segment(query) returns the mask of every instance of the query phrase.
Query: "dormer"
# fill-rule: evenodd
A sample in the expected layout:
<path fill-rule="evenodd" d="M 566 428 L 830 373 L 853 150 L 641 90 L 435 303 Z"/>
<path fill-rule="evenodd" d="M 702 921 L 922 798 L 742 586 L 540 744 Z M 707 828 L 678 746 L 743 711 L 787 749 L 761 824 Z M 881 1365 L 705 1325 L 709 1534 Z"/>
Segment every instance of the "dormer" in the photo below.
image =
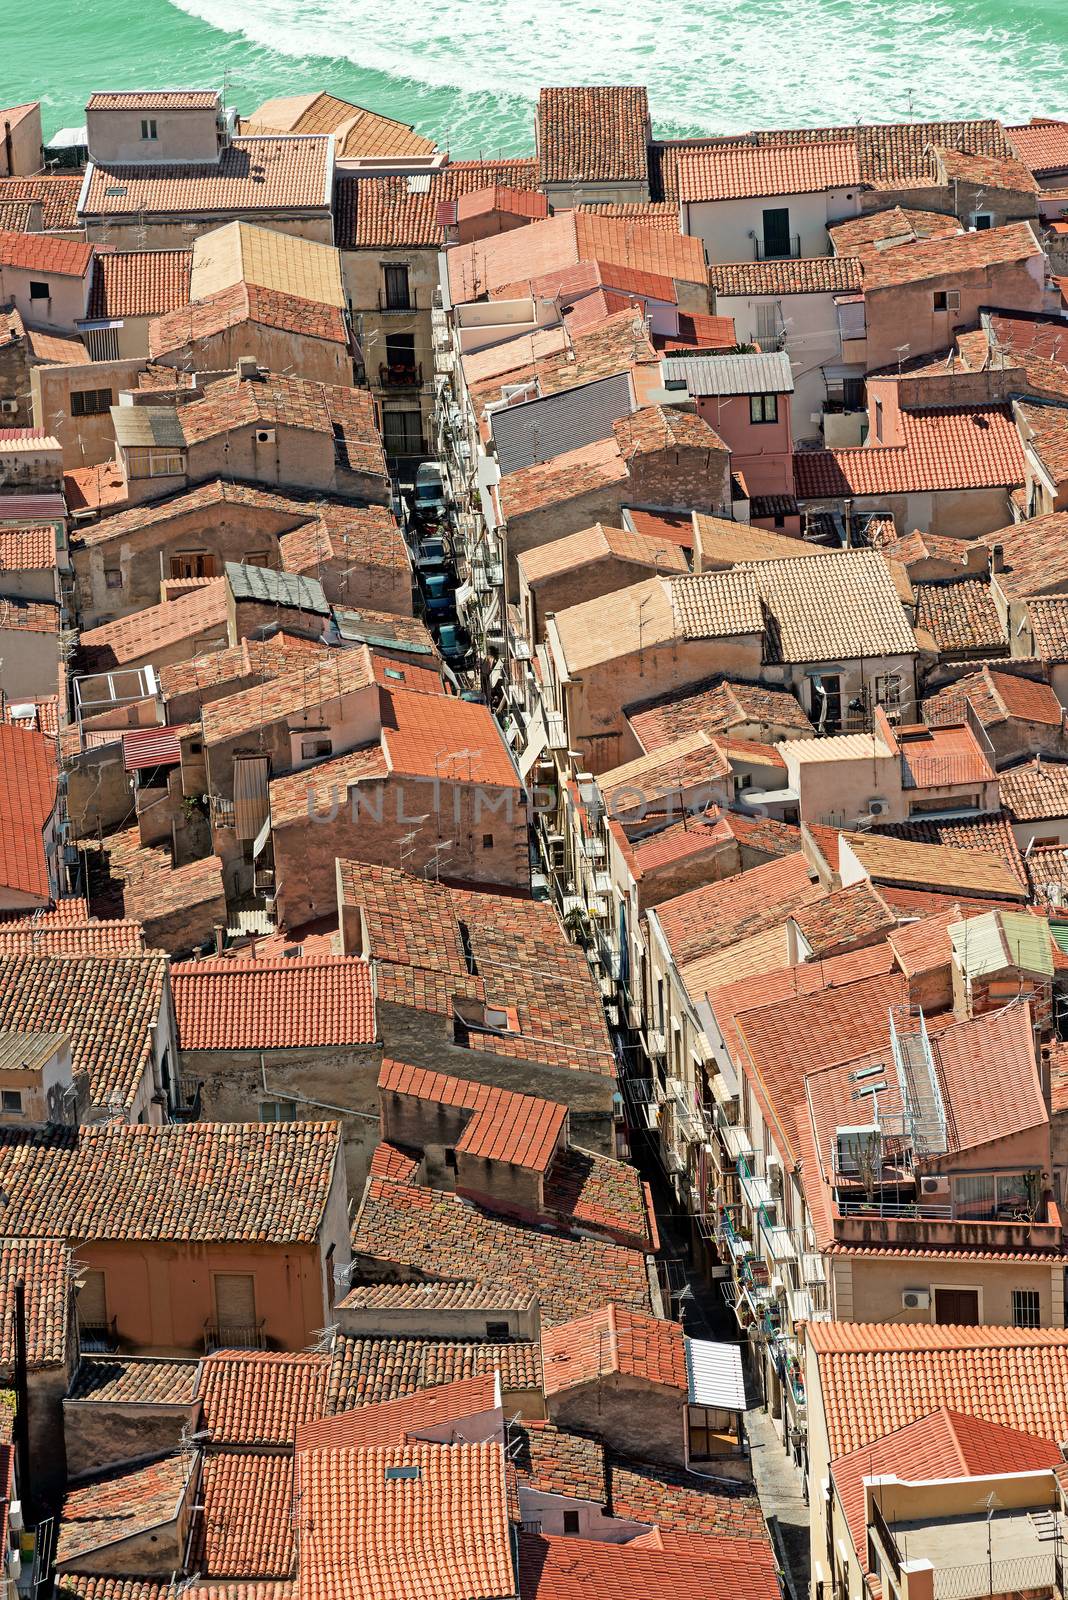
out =
<path fill-rule="evenodd" d="M 84 1073 L 73 1074 L 69 1037 L 62 1032 L 0 1030 L 0 1128 L 26 1128 L 53 1125 L 76 1126 L 87 1098 L 87 1081 Z"/>
<path fill-rule="evenodd" d="M 223 108 L 221 94 L 215 90 L 95 92 L 86 105 L 87 138 L 91 161 L 102 166 L 215 163 L 232 135 L 233 119 Z"/>

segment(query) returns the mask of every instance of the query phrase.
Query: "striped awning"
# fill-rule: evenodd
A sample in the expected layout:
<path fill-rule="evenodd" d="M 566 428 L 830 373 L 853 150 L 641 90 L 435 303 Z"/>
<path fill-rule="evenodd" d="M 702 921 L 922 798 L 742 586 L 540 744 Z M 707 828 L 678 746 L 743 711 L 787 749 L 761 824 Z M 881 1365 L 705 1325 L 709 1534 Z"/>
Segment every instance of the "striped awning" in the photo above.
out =
<path fill-rule="evenodd" d="M 134 771 L 162 765 L 172 765 L 180 763 L 180 748 L 176 729 L 168 727 L 153 727 L 126 731 L 122 736 L 125 771 Z"/>
<path fill-rule="evenodd" d="M 269 815 L 268 790 L 268 758 L 264 756 L 236 757 L 234 763 L 234 794 L 235 828 L 238 839 L 245 841 L 255 841 Z"/>

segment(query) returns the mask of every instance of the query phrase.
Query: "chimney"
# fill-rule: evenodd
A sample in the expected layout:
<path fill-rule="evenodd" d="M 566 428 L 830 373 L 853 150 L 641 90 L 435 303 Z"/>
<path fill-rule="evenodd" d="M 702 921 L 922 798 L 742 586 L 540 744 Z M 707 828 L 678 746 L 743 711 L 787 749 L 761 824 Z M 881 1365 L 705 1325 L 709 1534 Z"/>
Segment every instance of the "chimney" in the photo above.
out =
<path fill-rule="evenodd" d="M 990 547 L 989 562 L 989 571 L 992 573 L 998 573 L 1004 570 L 1004 546 L 1000 543 L 995 543 Z"/>

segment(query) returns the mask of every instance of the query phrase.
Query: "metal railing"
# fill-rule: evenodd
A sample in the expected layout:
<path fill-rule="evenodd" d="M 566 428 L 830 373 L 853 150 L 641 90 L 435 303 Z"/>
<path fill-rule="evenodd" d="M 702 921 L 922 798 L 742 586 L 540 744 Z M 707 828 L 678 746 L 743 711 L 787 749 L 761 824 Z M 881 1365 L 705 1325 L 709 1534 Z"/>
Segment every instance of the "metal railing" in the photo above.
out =
<path fill-rule="evenodd" d="M 78 1328 L 80 1349 L 85 1353 L 109 1353 L 118 1349 L 117 1327 L 116 1318 L 100 1321 L 85 1321 L 79 1318 Z"/>
<path fill-rule="evenodd" d="M 408 313 L 428 308 L 424 305 L 420 305 L 418 292 L 409 287 L 406 295 L 388 292 L 385 288 L 380 288 L 378 292 L 378 310 L 383 313 Z"/>
<path fill-rule="evenodd" d="M 182 1076 L 178 1080 L 177 1089 L 178 1095 L 177 1102 L 172 1106 L 171 1115 L 172 1123 L 191 1123 L 199 1120 L 202 1112 L 202 1082 Z"/>
<path fill-rule="evenodd" d="M 418 363 L 392 363 L 379 365 L 379 385 L 383 388 L 408 388 L 417 387 L 422 384 L 422 365 Z"/>
<path fill-rule="evenodd" d="M 801 255 L 800 237 L 796 235 L 789 235 L 785 241 L 785 249 L 774 245 L 769 248 L 768 243 L 758 237 L 754 241 L 754 252 L 756 261 L 795 259 L 799 259 Z"/>
<path fill-rule="evenodd" d="M 206 1354 L 218 1349 L 230 1348 L 241 1349 L 266 1349 L 265 1323 L 262 1319 L 255 1323 L 243 1325 L 228 1325 L 209 1320 L 204 1324 L 204 1341 Z"/>
<path fill-rule="evenodd" d="M 934 1600 L 979 1600 L 977 1597 L 1020 1593 L 1055 1588 L 1056 1558 L 1052 1550 L 1047 1553 L 1001 1560 L 996 1559 L 954 1567 L 936 1566 L 934 1577 Z"/>

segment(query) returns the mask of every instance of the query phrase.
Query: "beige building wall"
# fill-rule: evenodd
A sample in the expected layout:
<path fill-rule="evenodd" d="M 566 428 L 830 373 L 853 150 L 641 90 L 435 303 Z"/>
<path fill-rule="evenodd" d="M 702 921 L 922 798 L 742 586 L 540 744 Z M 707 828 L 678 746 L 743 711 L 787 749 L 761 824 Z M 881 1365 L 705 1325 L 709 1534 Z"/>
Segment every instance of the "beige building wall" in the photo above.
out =
<path fill-rule="evenodd" d="M 329 245 L 333 245 L 333 222 L 331 213 L 301 215 L 290 212 L 228 212 L 223 215 L 202 213 L 192 209 L 146 219 L 136 215 L 121 215 L 84 218 L 85 236 L 90 242 L 107 244 L 120 249 L 188 249 L 192 240 L 219 227 L 220 223 L 232 220 L 241 220 Z"/>
<path fill-rule="evenodd" d="M 414 454 L 429 454 L 432 442 L 434 359 L 431 313 L 433 293 L 438 286 L 438 253 L 434 250 L 413 248 L 406 250 L 342 249 L 341 254 L 344 287 L 366 374 L 366 380 L 383 417 L 383 432 L 388 441 L 390 433 L 385 416 L 396 412 L 421 413 L 422 448 Z M 387 367 L 387 338 L 392 334 L 413 336 L 415 366 L 421 369 L 421 380 L 416 387 L 399 387 L 383 382 L 380 368 Z M 408 271 L 409 293 L 414 308 L 409 311 L 385 311 L 385 264 L 405 265 Z"/>

